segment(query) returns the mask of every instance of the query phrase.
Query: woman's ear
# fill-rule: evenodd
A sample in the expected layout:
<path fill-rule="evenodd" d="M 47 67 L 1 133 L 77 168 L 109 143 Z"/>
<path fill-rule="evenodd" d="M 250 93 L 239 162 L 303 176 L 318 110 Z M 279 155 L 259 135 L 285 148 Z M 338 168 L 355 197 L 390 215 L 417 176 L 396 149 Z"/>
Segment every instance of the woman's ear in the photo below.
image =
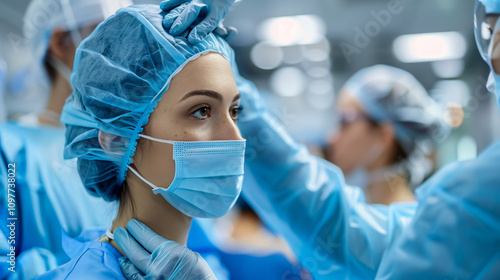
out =
<path fill-rule="evenodd" d="M 122 139 L 122 137 L 102 131 L 99 131 L 98 139 L 99 143 L 103 150 L 107 153 L 111 153 L 115 151 L 120 147 L 123 146 Z"/>
<path fill-rule="evenodd" d="M 380 139 L 383 146 L 386 151 L 391 148 L 394 142 L 395 136 L 396 138 L 394 126 L 390 123 L 380 124 Z"/>
<path fill-rule="evenodd" d="M 56 28 L 52 33 L 49 40 L 48 50 L 48 54 L 54 58 L 64 63 L 68 67 L 72 68 L 72 61 L 74 58 L 76 48 L 71 40 L 71 39 L 67 32 L 60 28 Z"/>

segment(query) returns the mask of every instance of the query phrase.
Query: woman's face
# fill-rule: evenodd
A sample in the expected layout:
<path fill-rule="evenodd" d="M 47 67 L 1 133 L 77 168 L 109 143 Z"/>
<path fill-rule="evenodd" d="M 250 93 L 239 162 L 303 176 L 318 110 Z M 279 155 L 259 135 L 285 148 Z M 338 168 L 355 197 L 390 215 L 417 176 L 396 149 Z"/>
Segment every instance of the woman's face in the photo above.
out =
<path fill-rule="evenodd" d="M 239 130 L 236 125 L 239 109 L 239 102 L 240 96 L 232 74 L 229 62 L 221 55 L 217 53 L 210 53 L 201 56 L 193 61 L 189 62 L 172 80 L 168 89 L 151 115 L 148 123 L 144 128 L 142 134 L 161 139 L 177 141 L 242 140 Z M 138 172 L 148 180 L 159 187 L 168 187 L 173 180 L 175 172 L 175 164 L 173 160 L 173 145 L 139 138 L 137 148 L 133 161 Z"/>
<path fill-rule="evenodd" d="M 496 74 L 500 74 L 500 46 L 499 48 L 500 42 L 500 32 L 495 33 L 497 34 L 492 34 L 493 38 L 493 48 L 491 56 L 491 64 Z M 492 29 L 496 26 L 498 19 L 498 15 L 491 15 L 493 16 L 488 16 L 488 20 Z M 491 30 L 492 33 L 495 30 Z"/>
<path fill-rule="evenodd" d="M 358 167 L 366 167 L 377 159 L 372 157 L 378 157 L 375 153 L 379 152 L 381 148 L 375 147 L 380 143 L 381 134 L 380 130 L 371 124 L 361 104 L 353 97 L 345 92 L 340 95 L 338 102 L 338 109 L 341 119 L 341 124 L 339 130 L 329 140 L 327 158 L 336 165 L 341 168 L 344 173 L 348 174 Z"/>

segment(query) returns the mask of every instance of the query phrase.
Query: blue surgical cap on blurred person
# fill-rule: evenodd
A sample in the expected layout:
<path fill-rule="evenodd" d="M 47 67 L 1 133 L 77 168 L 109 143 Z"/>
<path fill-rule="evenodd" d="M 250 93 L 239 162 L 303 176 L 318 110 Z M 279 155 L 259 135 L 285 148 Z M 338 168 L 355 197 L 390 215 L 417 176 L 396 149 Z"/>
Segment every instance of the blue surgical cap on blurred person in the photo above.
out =
<path fill-rule="evenodd" d="M 500 13 L 500 1 L 496 0 L 479 0 L 485 7 L 486 13 L 491 14 L 495 14 Z"/>
<path fill-rule="evenodd" d="M 449 132 L 450 128 L 445 122 L 443 116 L 443 111 L 439 105 L 430 97 L 425 89 L 418 80 L 409 73 L 403 70 L 389 66 L 383 65 L 378 65 L 360 70 L 349 79 L 344 86 L 343 91 L 355 97 L 361 104 L 364 108 L 368 116 L 378 123 L 390 123 L 394 125 L 396 137 L 397 141 L 408 155 L 412 154 L 421 140 L 432 139 L 432 137 L 445 135 Z"/>
<path fill-rule="evenodd" d="M 127 169 L 135 150 L 139 134 L 147 123 L 150 115 L 169 86 L 171 80 L 189 62 L 208 52 L 220 53 L 231 63 L 234 76 L 238 75 L 234 62 L 234 53 L 228 44 L 217 35 L 211 34 L 203 41 L 196 45 L 190 45 L 185 36 L 173 37 L 162 28 L 164 14 L 158 5 L 137 5 L 122 9 L 101 24 L 77 49 L 73 74 L 71 80 L 75 92 L 67 99 L 62 115 L 61 121 L 66 124 L 67 130 L 66 137 L 65 158 L 78 158 L 78 170 L 84 185 L 90 193 L 108 200 L 117 200 Z M 99 131 L 108 144 L 105 151 L 99 143 Z"/>
<path fill-rule="evenodd" d="M 32 63 L 26 66 L 29 70 L 26 82 L 30 84 L 38 84 L 43 83 L 48 84 L 48 78 L 44 66 L 44 61 L 49 45 L 50 38 L 54 30 L 59 28 L 65 31 L 71 31 L 71 37 L 76 47 L 80 43 L 82 38 L 88 35 L 91 30 L 84 30 L 87 28 L 98 24 L 103 21 L 119 9 L 133 4 L 130 0 L 32 0 L 29 5 L 24 16 L 23 31 L 23 35 L 27 42 L 28 49 L 33 56 Z"/>

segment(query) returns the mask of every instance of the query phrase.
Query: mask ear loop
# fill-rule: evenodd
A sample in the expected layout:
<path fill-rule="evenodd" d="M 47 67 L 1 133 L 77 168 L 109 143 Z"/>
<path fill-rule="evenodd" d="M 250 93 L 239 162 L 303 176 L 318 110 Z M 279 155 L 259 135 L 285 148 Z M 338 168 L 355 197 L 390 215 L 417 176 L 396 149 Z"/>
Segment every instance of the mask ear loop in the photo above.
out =
<path fill-rule="evenodd" d="M 136 170 L 129 166 L 128 165 L 128 169 L 131 171 L 144 182 L 149 185 L 149 186 L 153 188 L 153 190 L 159 189 L 160 188 L 156 186 L 139 174 Z"/>
<path fill-rule="evenodd" d="M 135 169 L 129 166 L 128 165 L 128 169 L 131 171 L 144 182 L 154 189 L 153 190 L 153 191 L 157 189 L 162 189 L 156 186 L 138 173 Z M 139 134 L 139 136 L 150 140 L 162 143 L 166 143 L 174 145 L 176 143 L 173 141 L 159 139 L 145 135 L 141 134 Z"/>
<path fill-rule="evenodd" d="M 174 145 L 175 143 L 175 141 L 165 140 L 152 137 L 147 135 L 139 134 L 139 136 L 149 140 L 155 141 L 157 142 L 170 144 Z"/>
<path fill-rule="evenodd" d="M 112 232 L 111 234 L 111 230 L 109 227 L 106 231 L 106 233 L 105 233 L 107 237 L 111 240 L 115 239 L 114 238 L 114 236 Z"/>

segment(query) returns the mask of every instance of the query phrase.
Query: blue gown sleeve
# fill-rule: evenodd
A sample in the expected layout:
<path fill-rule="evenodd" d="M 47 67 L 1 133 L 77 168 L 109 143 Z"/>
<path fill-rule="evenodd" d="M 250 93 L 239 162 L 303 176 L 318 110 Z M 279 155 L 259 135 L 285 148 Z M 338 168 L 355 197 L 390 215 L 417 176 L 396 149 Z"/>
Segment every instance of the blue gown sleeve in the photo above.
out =
<path fill-rule="evenodd" d="M 481 154 L 477 159 L 465 162 L 455 163 L 446 167 L 434 176 L 417 190 L 420 206 L 413 221 L 399 240 L 388 251 L 381 265 L 377 279 L 422 279 L 431 276 L 437 276 L 441 279 L 498 279 L 500 275 L 500 173 L 498 169 L 500 161 L 500 141 Z"/>
<path fill-rule="evenodd" d="M 310 155 L 305 147 L 296 143 L 278 122 L 258 104 L 258 93 L 253 83 L 239 81 L 239 88 L 242 98 L 242 104 L 245 109 L 250 108 L 237 122 L 243 137 L 247 139 L 246 166 L 247 164 L 243 194 L 265 223 L 285 238 L 303 266 L 313 273 L 315 279 L 333 279 L 337 277 L 353 279 L 373 279 L 385 250 L 400 234 L 409 223 L 416 209 L 416 204 L 395 204 L 387 207 L 379 205 L 371 206 L 366 204 L 362 192 L 359 188 L 346 186 L 342 171 L 331 163 Z"/>

